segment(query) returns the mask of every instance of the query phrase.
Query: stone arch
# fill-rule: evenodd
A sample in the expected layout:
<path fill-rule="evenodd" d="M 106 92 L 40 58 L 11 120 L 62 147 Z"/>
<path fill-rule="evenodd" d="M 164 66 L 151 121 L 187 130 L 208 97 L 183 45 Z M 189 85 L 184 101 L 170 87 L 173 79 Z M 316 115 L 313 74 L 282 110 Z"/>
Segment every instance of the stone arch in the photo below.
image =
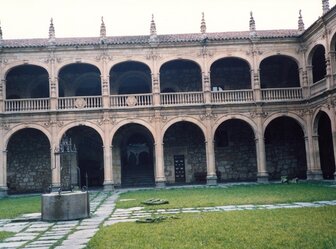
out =
<path fill-rule="evenodd" d="M 101 79 L 101 73 L 100 69 L 96 65 L 87 63 L 69 63 L 71 64 L 66 64 L 61 67 L 58 72 L 59 96 L 63 97 L 76 96 L 98 96 L 102 94 Z"/>
<path fill-rule="evenodd" d="M 152 75 L 151 68 L 145 63 L 137 61 L 122 61 L 112 66 L 109 72 L 110 78 L 109 82 L 110 86 L 110 95 L 121 94 L 129 94 L 150 93 L 152 90 Z"/>
<path fill-rule="evenodd" d="M 295 117 L 288 115 L 273 115 L 272 118 L 268 119 L 264 132 L 267 170 L 270 180 L 279 180 L 283 176 L 287 176 L 291 178 L 297 177 L 301 179 L 306 179 L 307 175 L 307 169 L 305 141 L 305 133 L 303 128 Z"/>
<path fill-rule="evenodd" d="M 88 121 L 74 121 L 76 122 L 72 122 L 65 125 L 60 129 L 57 136 L 56 143 L 58 144 L 60 143 L 63 136 L 66 132 L 66 131 L 78 126 L 86 126 L 91 128 L 97 132 L 100 136 L 103 142 L 104 140 L 104 132 L 100 126 L 92 122 Z"/>
<path fill-rule="evenodd" d="M 218 180 L 223 182 L 230 181 L 256 181 L 258 172 L 257 165 L 256 145 L 255 140 L 256 134 L 253 125 L 243 119 L 235 118 L 227 118 L 217 125 L 214 131 L 214 146 L 216 169 Z"/>
<path fill-rule="evenodd" d="M 329 51 L 331 52 L 331 65 L 333 69 L 334 74 L 336 71 L 336 31 L 335 31 L 331 39 L 330 43 L 330 47 Z"/>
<path fill-rule="evenodd" d="M 319 110 L 314 117 L 313 134 L 318 137 L 319 156 L 322 173 L 324 179 L 330 180 L 334 179 L 335 169 L 335 160 L 333 140 L 332 127 L 332 120 L 329 113 L 324 110 Z"/>
<path fill-rule="evenodd" d="M 166 62 L 160 66 L 160 89 L 164 92 L 168 92 L 164 89 L 175 89 L 179 92 L 186 92 L 201 91 L 203 90 L 202 77 L 202 71 L 200 65 L 196 62 L 192 60 L 182 59 L 176 59 L 174 60 L 170 60 Z"/>
<path fill-rule="evenodd" d="M 70 65 L 77 64 L 85 64 L 90 65 L 98 69 L 101 76 L 102 72 L 102 71 L 100 67 L 101 65 L 101 63 L 94 60 L 86 59 L 81 59 L 77 61 L 71 60 L 66 60 L 56 64 L 57 65 L 55 69 L 55 75 L 57 75 L 58 76 L 62 70 L 66 67 Z"/>
<path fill-rule="evenodd" d="M 154 136 L 156 133 L 154 127 L 149 123 L 143 120 L 139 119 L 125 119 L 115 124 L 109 134 L 108 144 L 111 145 L 113 140 L 113 138 L 118 129 L 128 124 L 137 124 L 143 126 L 150 131 L 151 134 L 154 138 L 155 140 L 155 136 Z M 155 142 L 156 144 L 156 141 Z"/>
<path fill-rule="evenodd" d="M 165 169 L 165 175 L 168 183 L 206 183 L 207 171 L 206 148 L 205 142 L 206 140 L 205 134 L 199 126 L 193 122 L 187 121 L 184 119 L 173 123 L 164 131 L 163 136 L 164 165 Z"/>
<path fill-rule="evenodd" d="M 202 122 L 195 118 L 191 117 L 177 117 L 170 120 L 162 127 L 161 131 L 162 141 L 164 137 L 164 135 L 169 128 L 170 127 L 176 123 L 186 121 L 184 122 L 189 122 L 194 124 L 202 130 L 205 140 L 207 139 L 207 129 L 205 125 Z"/>
<path fill-rule="evenodd" d="M 259 67 L 260 71 L 260 82 L 261 88 L 281 88 L 296 87 L 300 87 L 299 67 L 298 61 L 294 57 L 286 55 L 273 55 L 264 58 L 260 63 Z"/>
<path fill-rule="evenodd" d="M 48 70 L 38 65 L 32 64 L 21 64 L 11 68 L 5 73 L 6 87 L 6 99 L 23 98 L 48 98 L 50 94 L 49 87 L 49 75 Z"/>
<path fill-rule="evenodd" d="M 313 81 L 313 83 L 317 82 L 325 78 L 326 72 L 326 61 L 325 52 L 326 54 L 325 46 L 322 44 L 316 44 L 310 51 L 308 57 L 308 65 L 312 66 L 311 74 Z"/>
<path fill-rule="evenodd" d="M 251 72 L 251 68 L 250 64 L 247 60 L 236 57 L 223 57 L 213 62 L 210 67 L 210 80 L 212 89 L 221 90 L 231 90 L 248 89 L 252 89 Z"/>
<path fill-rule="evenodd" d="M 189 56 L 183 56 L 179 57 L 173 56 L 168 56 L 163 59 L 158 63 L 157 67 L 159 70 L 160 71 L 163 65 L 172 61 L 182 60 L 183 61 L 189 61 L 194 63 L 197 64 L 200 69 L 202 69 L 202 63 L 201 61 L 195 59 L 195 57 Z M 202 71 L 204 70 L 200 70 Z"/>
<path fill-rule="evenodd" d="M 152 74 L 153 72 L 153 71 L 151 63 L 148 63 L 148 60 L 143 60 L 140 58 L 134 58 L 127 60 L 123 59 L 125 58 L 119 58 L 121 59 L 116 59 L 112 61 L 111 62 L 108 66 L 107 70 L 108 70 L 109 73 L 113 67 L 119 64 L 129 62 L 134 62 L 146 65 L 150 70 Z"/>
<path fill-rule="evenodd" d="M 256 123 L 251 119 L 243 115 L 239 114 L 233 114 L 229 116 L 226 116 L 222 117 L 217 120 L 216 120 L 215 124 L 212 129 L 214 131 L 216 131 L 221 124 L 229 120 L 235 119 L 240 120 L 247 123 L 251 128 L 253 130 L 255 138 L 257 135 L 258 129 Z M 214 133 L 213 132 L 212 137 L 214 137 Z"/>
<path fill-rule="evenodd" d="M 48 75 L 50 75 L 49 69 L 47 64 L 36 61 L 35 61 L 31 63 L 22 63 L 22 61 L 15 61 L 15 62 L 7 64 L 4 68 L 3 73 L 4 71 L 4 78 L 6 78 L 8 73 L 13 69 L 17 67 L 26 65 L 27 66 L 35 66 L 40 67 L 44 69 L 48 72 Z"/>
<path fill-rule="evenodd" d="M 40 125 L 32 124 L 21 124 L 11 128 L 9 132 L 5 134 L 4 139 L 4 147 L 7 148 L 7 145 L 9 140 L 13 134 L 23 129 L 29 128 L 38 130 L 44 134 L 48 139 L 49 144 L 52 144 L 51 134 L 50 134 L 49 130 Z"/>
<path fill-rule="evenodd" d="M 129 122 L 122 125 L 120 123 L 115 131 L 114 130 L 112 141 L 112 158 L 113 164 L 112 164 L 114 175 L 114 184 L 124 187 L 147 186 L 152 186 L 155 184 L 154 173 L 154 164 L 155 160 L 154 151 L 155 137 L 149 129 L 139 123 Z"/>
<path fill-rule="evenodd" d="M 24 128 L 13 131 L 7 142 L 7 163 L 6 167 L 7 173 L 7 185 L 9 189 L 9 193 L 43 192 L 51 185 L 51 161 L 50 142 L 48 137 L 39 129 L 24 127 Z"/>
<path fill-rule="evenodd" d="M 271 122 L 277 118 L 282 117 L 288 117 L 294 119 L 300 126 L 304 134 L 305 137 L 306 135 L 306 124 L 304 120 L 298 115 L 294 113 L 277 113 L 272 115 L 268 117 L 267 117 L 263 124 L 263 131 L 264 133 L 267 127 Z"/>

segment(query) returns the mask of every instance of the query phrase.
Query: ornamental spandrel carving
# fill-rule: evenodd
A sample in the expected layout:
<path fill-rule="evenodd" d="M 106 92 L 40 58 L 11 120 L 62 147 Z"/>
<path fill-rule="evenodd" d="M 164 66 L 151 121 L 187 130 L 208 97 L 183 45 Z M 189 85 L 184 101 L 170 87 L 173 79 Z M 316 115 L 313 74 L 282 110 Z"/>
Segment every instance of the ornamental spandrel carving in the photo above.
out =
<path fill-rule="evenodd" d="M 1 122 L 0 124 L 1 128 L 5 130 L 9 130 L 10 128 L 10 124 L 7 122 Z"/>
<path fill-rule="evenodd" d="M 78 109 L 83 109 L 87 104 L 86 100 L 83 98 L 77 98 L 74 103 L 75 107 Z"/>
<path fill-rule="evenodd" d="M 115 117 L 111 117 L 105 116 L 101 118 L 102 119 L 97 120 L 97 124 L 100 126 L 104 125 L 105 124 L 114 124 L 116 123 L 116 119 Z"/>
<path fill-rule="evenodd" d="M 148 60 L 156 60 L 161 59 L 161 55 L 155 50 L 154 49 L 150 50 L 146 55 L 145 58 Z"/>
<path fill-rule="evenodd" d="M 150 123 L 152 123 L 156 121 L 158 121 L 164 124 L 165 123 L 168 121 L 168 117 L 162 114 L 158 115 L 154 115 L 149 117 L 148 119 Z"/>
<path fill-rule="evenodd" d="M 0 58 L 0 64 L 7 65 L 8 63 L 8 59 L 4 57 L 2 58 Z"/>
<path fill-rule="evenodd" d="M 59 121 L 55 119 L 50 119 L 52 120 L 49 120 L 43 123 L 43 125 L 47 127 L 47 128 L 52 126 L 56 126 L 61 127 L 65 124 L 64 123 L 63 121 Z"/>
<path fill-rule="evenodd" d="M 267 112 L 250 112 L 250 117 L 253 118 L 259 117 L 264 118 L 265 118 L 269 115 L 268 114 Z"/>
<path fill-rule="evenodd" d="M 297 111 L 299 116 L 303 117 L 304 116 L 309 115 L 313 115 L 314 113 L 314 109 L 310 108 L 303 108 L 305 109 L 301 109 Z"/>
<path fill-rule="evenodd" d="M 217 119 L 217 114 L 215 114 L 210 111 L 208 112 L 206 112 L 206 113 L 199 116 L 202 121 L 205 120 L 212 120 L 210 119 L 215 120 Z"/>
<path fill-rule="evenodd" d="M 103 51 L 103 52 L 95 57 L 96 61 L 112 61 L 113 59 L 112 55 L 110 55 L 107 51 Z"/>

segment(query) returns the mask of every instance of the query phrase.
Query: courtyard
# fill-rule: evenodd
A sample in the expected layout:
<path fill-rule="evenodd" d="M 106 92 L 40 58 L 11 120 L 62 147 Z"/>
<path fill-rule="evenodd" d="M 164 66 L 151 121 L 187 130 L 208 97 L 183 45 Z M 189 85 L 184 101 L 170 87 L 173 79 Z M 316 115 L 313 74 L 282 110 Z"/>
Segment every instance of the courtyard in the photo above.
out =
<path fill-rule="evenodd" d="M 164 188 L 118 189 L 112 192 L 96 191 L 90 191 L 91 218 L 72 221 L 44 222 L 40 220 L 40 199 L 39 195 L 31 196 L 13 196 L 0 200 L 0 248 L 160 248 L 319 248 L 335 248 L 336 242 L 334 235 L 336 231 L 336 187 L 333 181 L 315 182 L 304 181 L 297 184 L 287 184 L 271 183 L 267 184 L 249 183 L 227 183 L 212 187 L 196 185 Z M 169 200 L 169 204 L 145 206 L 142 202 L 152 198 Z M 136 220 L 152 220 L 156 221 L 152 223 L 137 223 Z"/>

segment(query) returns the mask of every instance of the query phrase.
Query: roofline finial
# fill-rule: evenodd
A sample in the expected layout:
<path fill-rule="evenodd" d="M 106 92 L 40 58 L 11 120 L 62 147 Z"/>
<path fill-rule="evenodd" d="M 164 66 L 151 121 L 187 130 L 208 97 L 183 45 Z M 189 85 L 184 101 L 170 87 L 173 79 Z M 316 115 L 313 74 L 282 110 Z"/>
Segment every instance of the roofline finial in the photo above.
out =
<path fill-rule="evenodd" d="M 204 16 L 204 12 L 202 12 L 202 16 L 200 30 L 203 36 L 204 34 L 205 36 L 206 30 L 206 24 Z"/>
<path fill-rule="evenodd" d="M 100 34 L 100 41 L 103 42 L 106 38 L 106 27 L 105 25 L 103 15 L 101 18 Z"/>
<path fill-rule="evenodd" d="M 250 11 L 250 17 L 249 26 L 250 34 L 251 36 L 255 36 L 256 34 L 256 26 L 255 21 L 253 16 L 253 12 L 251 11 Z"/>
<path fill-rule="evenodd" d="M 322 0 L 323 16 L 325 14 L 330 10 L 329 5 L 329 0 Z"/>
<path fill-rule="evenodd" d="M 0 40 L 3 40 L 3 35 L 1 27 L 1 20 L 0 22 Z"/>
<path fill-rule="evenodd" d="M 298 27 L 299 32 L 303 32 L 305 29 L 303 20 L 302 16 L 302 12 L 300 8 L 299 12 Z"/>
<path fill-rule="evenodd" d="M 55 29 L 53 23 L 53 18 L 50 19 L 49 34 L 49 42 L 55 42 Z"/>

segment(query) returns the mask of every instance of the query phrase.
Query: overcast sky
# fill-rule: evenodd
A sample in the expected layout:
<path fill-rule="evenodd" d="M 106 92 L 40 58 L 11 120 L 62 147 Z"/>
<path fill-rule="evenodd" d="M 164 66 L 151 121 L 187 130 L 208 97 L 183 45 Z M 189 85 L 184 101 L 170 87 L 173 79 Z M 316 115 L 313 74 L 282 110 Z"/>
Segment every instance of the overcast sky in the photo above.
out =
<path fill-rule="evenodd" d="M 200 32 L 201 13 L 204 12 L 208 32 L 239 31 L 249 30 L 250 11 L 253 11 L 253 15 L 256 22 L 256 28 L 260 30 L 265 29 L 296 29 L 300 9 L 301 9 L 306 29 L 322 15 L 322 0 L 0 0 L 0 20 L 4 39 L 35 38 L 48 38 L 48 30 L 51 16 L 54 20 L 56 37 L 94 37 L 99 35 L 101 16 L 104 16 L 104 20 L 107 30 L 107 36 L 134 35 L 148 35 L 152 13 L 155 20 L 158 34 L 187 33 L 195 33 Z M 336 4 L 336 0 L 330 0 L 330 8 Z"/>

